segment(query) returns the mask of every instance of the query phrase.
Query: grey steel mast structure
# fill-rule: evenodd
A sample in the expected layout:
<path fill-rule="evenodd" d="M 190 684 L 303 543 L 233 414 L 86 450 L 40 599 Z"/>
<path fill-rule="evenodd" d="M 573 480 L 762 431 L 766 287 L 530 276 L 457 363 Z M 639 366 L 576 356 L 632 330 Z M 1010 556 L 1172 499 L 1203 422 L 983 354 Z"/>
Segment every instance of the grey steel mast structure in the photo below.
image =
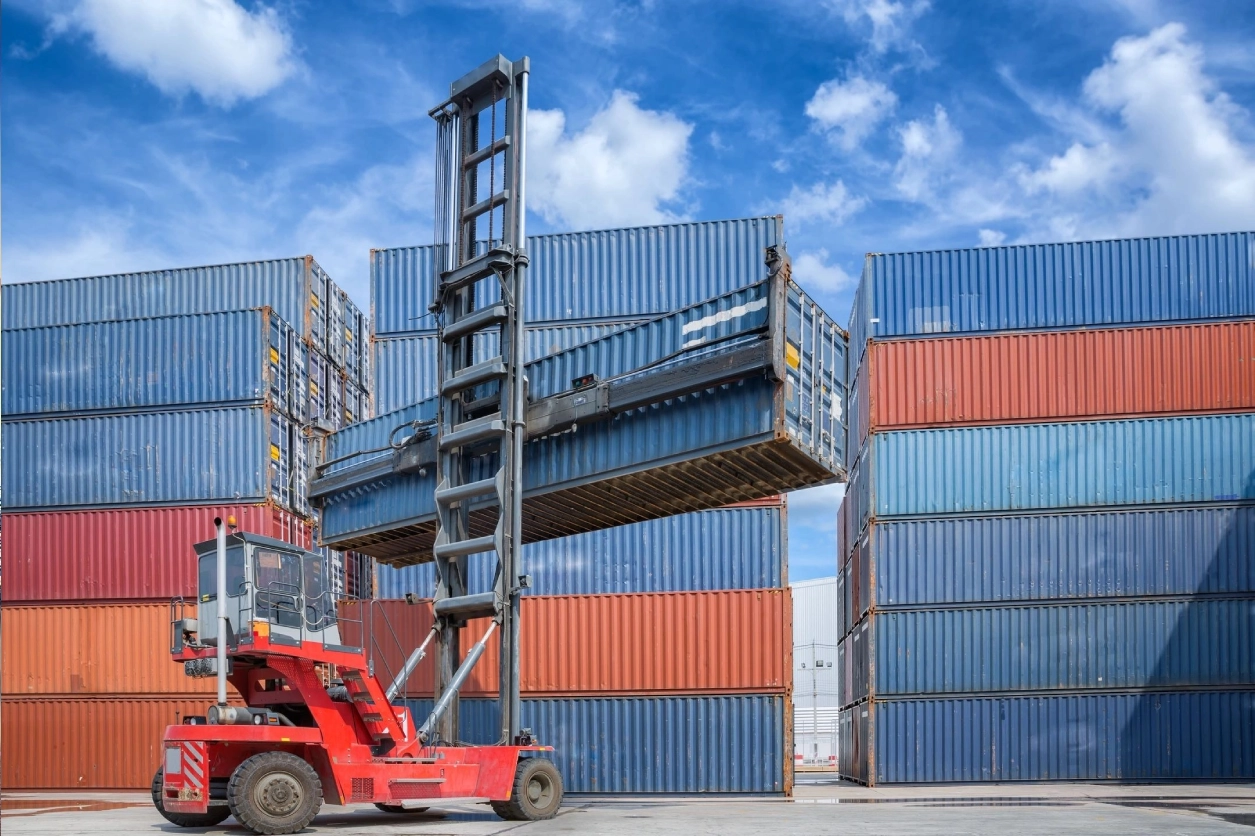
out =
<path fill-rule="evenodd" d="M 529 58 L 510 61 L 499 55 L 452 84 L 449 99 L 429 112 L 437 123 L 436 207 L 437 291 L 431 307 L 439 326 L 439 407 L 435 430 L 438 531 L 433 550 L 437 570 L 435 707 L 419 731 L 424 740 L 458 743 L 458 692 L 495 631 L 500 633 L 499 695 L 501 724 L 498 743 L 512 745 L 531 738 L 520 730 L 519 665 L 519 597 L 528 580 L 520 574 L 522 479 L 522 446 L 526 436 L 523 301 L 527 259 L 525 244 L 525 145 Z M 489 559 L 497 558 L 493 592 L 468 594 L 466 561 Z M 459 633 L 469 618 L 492 616 L 488 632 L 460 659 Z M 492 533 L 471 532 L 470 508 L 497 510 Z"/>

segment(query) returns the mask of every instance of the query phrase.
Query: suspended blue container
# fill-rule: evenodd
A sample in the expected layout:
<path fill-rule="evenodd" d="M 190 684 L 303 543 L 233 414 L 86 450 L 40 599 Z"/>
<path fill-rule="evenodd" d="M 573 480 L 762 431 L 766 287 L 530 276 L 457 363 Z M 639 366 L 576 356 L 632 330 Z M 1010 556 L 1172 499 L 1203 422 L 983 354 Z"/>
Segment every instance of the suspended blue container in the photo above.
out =
<path fill-rule="evenodd" d="M 845 335 L 797 285 L 782 275 L 530 363 L 526 371 L 532 400 L 570 392 L 587 375 L 602 381 L 682 366 L 697 359 L 722 356 L 740 348 L 761 348 L 771 359 L 772 371 L 616 415 L 610 419 L 528 441 L 524 448 L 525 536 L 531 542 L 761 497 L 762 493 L 838 480 L 843 474 L 845 374 Z M 323 500 L 323 539 L 329 546 L 360 551 L 399 564 L 428 561 L 434 528 L 434 473 L 395 475 L 390 470 L 393 443 L 417 423 L 435 419 L 436 401 L 429 400 L 341 430 L 327 439 L 326 474 L 340 479 L 381 466 L 389 471 L 330 489 Z M 486 478 L 497 466 L 485 456 L 473 478 Z"/>
<path fill-rule="evenodd" d="M 878 523 L 865 532 L 860 553 L 861 575 L 869 580 L 863 598 L 876 607 L 924 607 L 947 604 L 1091 598 L 1255 593 L 1255 505 L 1163 509 L 1129 512 L 1101 512 L 998 517 L 961 517 Z"/>
<path fill-rule="evenodd" d="M 632 318 L 673 311 L 762 280 L 765 248 L 784 243 L 782 216 L 755 218 L 543 235 L 527 238 L 529 261 L 524 319 L 529 323 L 608 318 Z M 371 250 L 371 292 L 374 336 L 435 330 L 436 324 L 428 308 L 435 296 L 436 246 L 424 246 Z"/>
<path fill-rule="evenodd" d="M 782 587 L 786 555 L 784 509 L 780 507 L 719 508 L 529 544 L 523 547 L 520 566 L 533 580 L 525 595 L 569 595 L 772 588 Z M 434 563 L 395 568 L 379 565 L 376 577 L 378 598 L 402 598 L 408 592 L 431 598 L 435 583 Z M 493 562 L 478 559 L 467 564 L 469 592 L 478 593 L 493 589 Z"/>
<path fill-rule="evenodd" d="M 877 338 L 1034 329 L 1051 329 L 1255 317 L 1255 234 L 1248 232 L 992 247 L 891 254 L 867 255 L 848 327 L 852 344 L 851 370 L 860 365 L 867 340 Z"/>
<path fill-rule="evenodd" d="M 864 702 L 842 711 L 838 723 L 838 762 L 842 775 L 871 784 L 908 783 L 1090 780 L 1234 780 L 1255 778 L 1255 690 L 1202 690 L 1123 693 L 913 699 Z"/>
<path fill-rule="evenodd" d="M 847 529 L 861 534 L 869 518 L 927 517 L 951 514 L 986 514 L 1058 509 L 1249 501 L 1255 498 L 1255 414 L 884 432 L 873 436 L 854 469 L 846 499 Z"/>
<path fill-rule="evenodd" d="M 265 403 L 289 415 L 305 395 L 297 381 L 301 358 L 294 348 L 295 332 L 268 309 L 252 310 L 7 330 L 3 331 L 3 412 L 5 416 L 110 410 L 163 409 L 187 405 L 244 402 Z"/>
<path fill-rule="evenodd" d="M 743 695 L 739 696 L 611 697 L 522 700 L 521 726 L 532 729 L 540 743 L 556 747 L 550 755 L 561 774 L 567 793 L 615 794 L 676 793 L 782 794 L 789 792 L 786 743 L 785 697 L 777 695 Z M 460 701 L 460 739 L 470 743 L 493 743 L 499 738 L 497 701 L 465 698 Z M 431 710 L 432 700 L 404 701 L 420 724 Z"/>
<path fill-rule="evenodd" d="M 374 341 L 376 410 L 380 413 L 389 412 L 436 396 L 437 389 L 437 374 L 436 355 L 438 339 L 434 334 L 379 338 Z M 630 322 L 594 323 L 547 327 L 535 326 L 527 329 L 526 358 L 528 362 L 569 349 L 577 345 L 597 339 L 629 326 Z M 478 335 L 490 339 L 476 339 L 475 350 L 483 357 L 499 354 L 494 333 Z"/>

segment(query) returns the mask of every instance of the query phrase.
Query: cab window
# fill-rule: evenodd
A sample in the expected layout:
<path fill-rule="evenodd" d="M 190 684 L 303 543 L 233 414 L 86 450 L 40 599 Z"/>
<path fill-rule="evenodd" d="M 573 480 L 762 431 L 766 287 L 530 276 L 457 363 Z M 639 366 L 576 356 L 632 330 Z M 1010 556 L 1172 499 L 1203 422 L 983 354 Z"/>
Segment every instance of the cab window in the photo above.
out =
<path fill-rule="evenodd" d="M 244 562 L 244 553 L 242 548 L 227 548 L 227 571 L 226 588 L 229 597 L 238 597 L 242 592 L 245 581 Z M 216 565 L 216 552 L 202 555 L 199 561 L 199 586 L 200 600 L 206 601 L 215 599 L 217 590 Z"/>
<path fill-rule="evenodd" d="M 301 595 L 301 561 L 297 555 L 258 547 L 255 551 L 255 579 L 257 591 L 255 598 L 257 616 L 280 625 L 297 628 L 301 627 L 302 612 Z"/>

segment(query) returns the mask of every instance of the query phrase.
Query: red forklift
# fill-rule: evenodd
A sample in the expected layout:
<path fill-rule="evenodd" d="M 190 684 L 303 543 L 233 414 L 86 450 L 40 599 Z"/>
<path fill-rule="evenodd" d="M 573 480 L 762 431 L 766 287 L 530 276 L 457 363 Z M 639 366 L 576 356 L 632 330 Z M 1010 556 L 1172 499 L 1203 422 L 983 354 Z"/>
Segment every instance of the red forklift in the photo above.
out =
<path fill-rule="evenodd" d="M 217 538 L 198 545 L 199 585 L 195 618 L 180 600 L 172 604 L 172 655 L 191 677 L 217 677 L 217 700 L 205 713 L 166 728 L 163 760 L 151 786 L 154 804 L 167 820 L 184 827 L 212 826 L 231 815 L 255 834 L 288 834 L 308 826 L 325 800 L 334 804 L 370 803 L 388 812 L 419 811 L 440 800 L 486 801 L 505 820 L 538 820 L 556 816 L 563 794 L 562 778 L 547 753 L 520 724 L 518 644 L 519 598 L 529 579 L 520 573 L 522 456 L 525 428 L 523 293 L 526 265 L 523 192 L 529 62 L 498 56 L 452 84 L 449 99 L 430 112 L 437 124 L 436 238 L 440 275 L 432 311 L 439 327 L 439 410 L 435 425 L 423 429 L 435 438 L 438 532 L 432 552 L 437 575 L 432 629 L 386 687 L 376 674 L 371 604 L 362 601 L 357 618 L 331 595 L 322 556 L 268 538 L 232 531 L 232 520 L 217 521 Z M 458 737 L 458 692 L 495 632 L 500 640 L 500 733 L 495 745 L 465 745 Z M 432 642 L 436 652 L 434 708 L 420 725 L 398 698 Z M 495 585 L 491 592 L 468 594 L 466 561 L 496 556 Z M 462 656 L 458 636 L 470 618 L 491 617 L 488 632 Z M 471 536 L 470 507 L 495 507 L 497 523 L 492 535 Z M 228 702 L 227 681 L 239 692 L 243 704 Z"/>

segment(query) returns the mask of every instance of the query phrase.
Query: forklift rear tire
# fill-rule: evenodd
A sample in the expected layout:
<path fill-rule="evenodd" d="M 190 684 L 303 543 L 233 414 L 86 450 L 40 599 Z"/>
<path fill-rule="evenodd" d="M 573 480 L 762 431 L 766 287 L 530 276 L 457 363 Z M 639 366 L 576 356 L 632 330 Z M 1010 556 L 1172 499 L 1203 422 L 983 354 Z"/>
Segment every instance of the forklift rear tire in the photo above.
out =
<path fill-rule="evenodd" d="M 295 833 L 309 825 L 321 807 L 323 800 L 321 782 L 317 773 L 305 760 L 287 752 L 271 751 L 252 756 L 239 765 L 229 779 L 227 791 L 230 810 L 240 824 L 255 833 L 272 836 Z"/>
<path fill-rule="evenodd" d="M 414 814 L 426 812 L 430 807 L 407 807 L 401 804 L 376 803 L 375 805 L 380 811 L 395 814 Z"/>
<path fill-rule="evenodd" d="M 537 757 L 527 757 L 519 760 L 509 801 L 490 802 L 494 812 L 503 819 L 513 821 L 539 821 L 553 818 L 559 810 L 563 795 L 563 785 L 559 771 L 549 759 Z"/>
<path fill-rule="evenodd" d="M 225 820 L 230 814 L 230 810 L 224 807 L 210 807 L 207 813 L 199 814 L 179 813 L 168 811 L 163 807 L 163 770 L 159 769 L 154 777 L 151 790 L 153 803 L 160 814 L 168 821 L 180 827 L 211 827 Z"/>

